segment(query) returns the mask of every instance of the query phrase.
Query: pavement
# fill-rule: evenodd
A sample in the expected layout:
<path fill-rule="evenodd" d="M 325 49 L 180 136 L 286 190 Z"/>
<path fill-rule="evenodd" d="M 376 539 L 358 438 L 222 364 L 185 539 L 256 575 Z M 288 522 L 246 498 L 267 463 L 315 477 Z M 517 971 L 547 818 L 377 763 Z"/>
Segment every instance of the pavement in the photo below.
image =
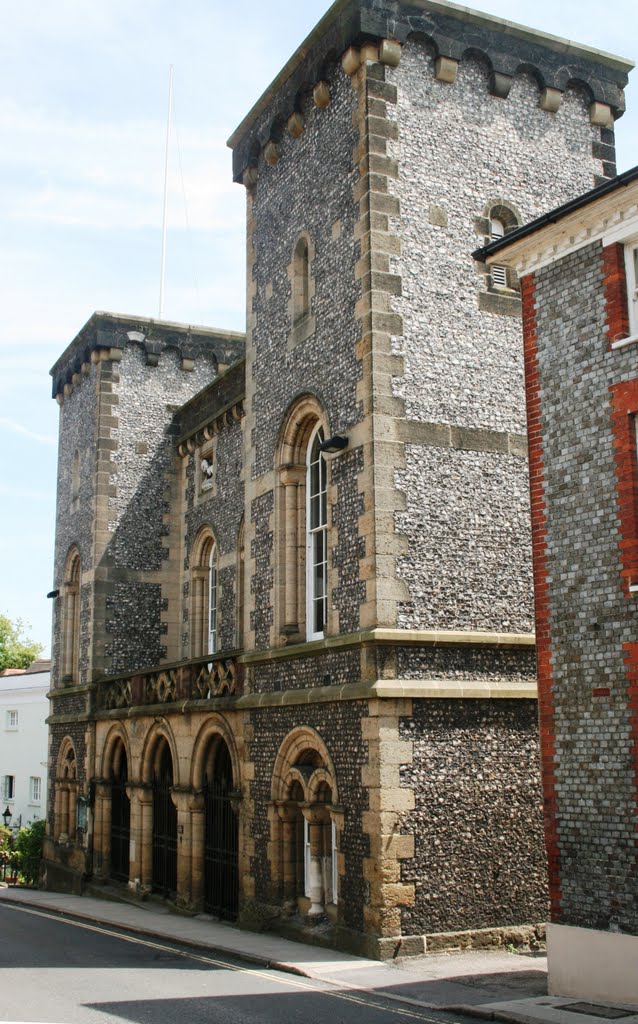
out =
<path fill-rule="evenodd" d="M 227 955 L 352 990 L 364 990 L 410 1006 L 459 1013 L 485 1020 L 505 1021 L 514 1024 L 601 1024 L 618 1019 L 624 1024 L 638 1024 L 638 1006 L 593 1005 L 578 999 L 547 996 L 547 961 L 544 953 L 515 953 L 502 950 L 471 950 L 398 959 L 391 962 L 381 962 L 289 940 L 267 932 L 258 933 L 243 930 L 205 915 L 184 916 L 157 902 L 117 902 L 92 895 L 78 896 L 0 885 L 0 902 L 27 906 L 208 951 Z"/>

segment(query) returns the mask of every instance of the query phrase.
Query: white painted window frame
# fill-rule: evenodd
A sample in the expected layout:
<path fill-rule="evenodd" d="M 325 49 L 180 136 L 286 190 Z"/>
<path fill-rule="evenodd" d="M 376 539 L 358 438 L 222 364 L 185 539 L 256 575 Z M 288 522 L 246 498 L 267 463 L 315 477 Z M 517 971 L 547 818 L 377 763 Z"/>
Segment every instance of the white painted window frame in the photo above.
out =
<path fill-rule="evenodd" d="M 207 625 L 208 647 L 207 654 L 217 654 L 218 642 L 217 601 L 218 576 L 217 563 L 217 543 L 213 541 L 210 552 L 208 570 L 208 607 L 207 611 L 208 619 Z"/>
<path fill-rule="evenodd" d="M 317 450 L 319 485 L 317 492 L 313 492 L 313 476 L 312 469 L 315 463 L 313 456 L 314 449 L 324 438 L 323 429 L 318 423 L 312 433 L 308 443 L 306 459 L 306 639 L 310 641 L 324 638 L 327 618 L 328 568 L 327 481 L 327 465 L 323 454 Z M 317 521 L 313 526 L 313 501 L 316 497 L 319 514 Z M 318 629 L 316 614 L 321 611 L 322 628 Z M 319 582 L 323 587 L 323 594 L 319 593 Z M 323 553 L 319 550 L 323 544 Z"/>
<path fill-rule="evenodd" d="M 629 316 L 630 336 L 634 338 L 638 337 L 638 237 L 634 237 L 624 245 L 627 289 L 627 296 Z"/>
<path fill-rule="evenodd" d="M 30 803 L 40 805 L 42 797 L 42 781 L 41 777 L 36 777 L 32 776 L 30 779 Z"/>
<path fill-rule="evenodd" d="M 3 800 L 11 802 L 15 800 L 16 796 L 16 780 L 14 775 L 5 775 L 3 779 Z"/>
<path fill-rule="evenodd" d="M 491 279 L 493 287 L 498 288 L 507 288 L 507 267 L 500 265 L 491 265 Z M 490 218 L 490 240 L 493 241 L 505 237 L 505 226 L 499 218 Z"/>
<path fill-rule="evenodd" d="M 19 724 L 19 715 L 17 710 L 13 709 L 9 709 L 6 713 L 6 718 L 5 729 L 8 731 L 14 731 L 18 730 Z"/>
<path fill-rule="evenodd" d="M 336 823 L 333 819 L 331 822 L 331 876 L 332 898 L 332 903 L 336 905 L 338 902 L 338 875 L 337 852 L 337 828 Z"/>
<path fill-rule="evenodd" d="M 304 817 L 303 821 L 304 865 L 304 895 L 310 899 L 311 851 L 309 827 L 309 822 Z"/>

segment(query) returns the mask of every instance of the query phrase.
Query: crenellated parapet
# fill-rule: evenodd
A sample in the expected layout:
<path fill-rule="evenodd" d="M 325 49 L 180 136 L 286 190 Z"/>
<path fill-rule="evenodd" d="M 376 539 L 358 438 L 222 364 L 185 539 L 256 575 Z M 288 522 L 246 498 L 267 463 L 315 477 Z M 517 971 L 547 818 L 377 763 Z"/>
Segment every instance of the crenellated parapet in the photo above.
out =
<path fill-rule="evenodd" d="M 257 181 L 261 159 L 271 166 L 279 161 L 281 140 L 284 132 L 297 140 L 304 132 L 303 109 L 309 98 L 320 110 L 330 107 L 329 69 L 339 62 L 351 77 L 362 63 L 373 61 L 397 67 L 404 42 L 416 38 L 426 42 L 434 51 L 436 79 L 453 84 L 460 62 L 468 58 L 484 60 L 489 72 L 490 94 L 507 100 L 516 75 L 530 74 L 539 86 L 539 106 L 549 113 L 556 113 L 567 88 L 581 88 L 589 99 L 591 123 L 608 129 L 625 110 L 624 89 L 634 62 L 440 0 L 404 3 L 399 0 L 337 0 L 227 141 L 233 152 L 233 179 L 252 189 Z"/>
<path fill-rule="evenodd" d="M 196 360 L 202 357 L 212 360 L 218 372 L 241 358 L 244 350 L 244 335 L 238 332 L 220 331 L 210 328 L 106 312 L 95 312 L 54 365 L 50 372 L 53 379 L 52 394 L 60 404 L 69 396 L 84 376 L 88 376 L 92 365 L 107 361 L 120 362 L 125 348 L 138 345 L 144 352 L 144 361 L 147 366 L 156 367 L 165 353 L 172 351 L 177 353 L 182 371 L 192 371 Z"/>

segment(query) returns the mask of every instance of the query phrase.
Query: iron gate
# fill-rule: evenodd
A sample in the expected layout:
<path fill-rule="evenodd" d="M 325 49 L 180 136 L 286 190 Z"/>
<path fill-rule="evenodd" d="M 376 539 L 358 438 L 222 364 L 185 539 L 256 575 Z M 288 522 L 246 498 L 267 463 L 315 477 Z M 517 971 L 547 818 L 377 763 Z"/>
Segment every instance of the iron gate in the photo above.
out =
<path fill-rule="evenodd" d="M 172 762 L 169 748 L 165 747 L 162 756 L 159 770 L 153 779 L 153 851 L 152 890 L 166 896 L 175 895 L 177 886 L 177 810 L 172 800 L 170 789 L 172 785 Z"/>
<path fill-rule="evenodd" d="M 127 766 L 124 757 L 117 774 L 113 774 L 111 780 L 111 826 L 110 849 L 110 876 L 117 880 L 128 882 L 129 878 L 130 820 L 130 800 L 126 791 L 127 777 Z"/>
<path fill-rule="evenodd" d="M 232 769 L 229 752 L 225 745 L 221 744 L 215 762 L 215 768 L 212 778 L 206 777 L 204 790 L 205 810 L 204 887 L 204 910 L 222 919 L 236 920 L 238 908 L 238 821 L 232 807 L 230 796 L 232 788 Z"/>

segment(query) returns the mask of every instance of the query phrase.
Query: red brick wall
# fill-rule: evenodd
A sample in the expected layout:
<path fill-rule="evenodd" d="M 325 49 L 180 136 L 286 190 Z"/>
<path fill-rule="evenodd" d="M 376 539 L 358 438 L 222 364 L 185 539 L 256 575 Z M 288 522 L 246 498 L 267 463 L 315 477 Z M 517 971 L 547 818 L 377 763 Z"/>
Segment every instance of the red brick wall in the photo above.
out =
<path fill-rule="evenodd" d="M 523 308 L 523 327 L 531 504 L 538 685 L 541 752 L 546 846 L 548 859 L 549 890 L 552 920 L 557 920 L 560 903 L 560 862 L 558 836 L 555 779 L 555 748 L 554 703 L 552 688 L 551 647 L 547 569 L 547 521 L 544 494 L 544 474 L 541 427 L 541 406 L 538 367 L 535 286 L 533 274 L 521 279 L 521 289 Z"/>

